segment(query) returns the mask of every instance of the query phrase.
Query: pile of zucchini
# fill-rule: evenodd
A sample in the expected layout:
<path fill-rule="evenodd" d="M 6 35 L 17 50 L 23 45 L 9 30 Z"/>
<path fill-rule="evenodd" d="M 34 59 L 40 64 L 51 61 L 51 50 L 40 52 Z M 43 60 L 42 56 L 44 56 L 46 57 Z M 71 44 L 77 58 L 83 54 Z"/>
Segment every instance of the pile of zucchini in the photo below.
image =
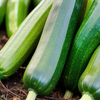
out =
<path fill-rule="evenodd" d="M 100 15 L 99 11 L 100 7 L 100 0 L 32 0 L 34 1 L 28 0 L 0 0 L 0 26 L 2 26 L 2 23 L 5 22 L 6 29 L 7 31 L 7 35 L 9 39 L 2 49 L 0 51 L 0 80 L 5 79 L 15 73 L 20 66 L 24 63 L 31 53 L 34 52 L 25 70 L 23 77 L 23 82 L 25 86 L 29 92 L 27 96 L 26 100 L 35 100 L 37 95 L 44 96 L 49 95 L 53 90 L 57 84 L 60 79 L 63 86 L 65 86 L 65 92 L 64 99 L 72 98 L 74 93 L 78 92 L 82 93 L 82 98 L 79 100 L 100 100 L 100 82 L 99 78 L 100 72 L 100 63 L 99 59 L 100 55 Z M 33 10 L 29 12 L 30 7 L 32 2 L 33 6 Z"/>

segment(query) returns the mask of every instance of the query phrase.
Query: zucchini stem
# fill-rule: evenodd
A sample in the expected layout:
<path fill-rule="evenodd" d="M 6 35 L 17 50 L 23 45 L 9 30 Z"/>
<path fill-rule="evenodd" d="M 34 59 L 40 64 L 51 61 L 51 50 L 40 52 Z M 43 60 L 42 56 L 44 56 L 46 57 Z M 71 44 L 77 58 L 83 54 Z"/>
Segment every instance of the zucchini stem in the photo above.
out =
<path fill-rule="evenodd" d="M 35 100 L 35 99 L 37 95 L 37 93 L 33 91 L 29 91 L 29 92 L 27 96 L 26 100 Z"/>
<path fill-rule="evenodd" d="M 85 94 L 78 100 L 94 100 L 89 94 Z"/>
<path fill-rule="evenodd" d="M 72 98 L 73 94 L 71 91 L 68 90 L 67 89 L 63 98 L 65 99 L 69 99 Z"/>

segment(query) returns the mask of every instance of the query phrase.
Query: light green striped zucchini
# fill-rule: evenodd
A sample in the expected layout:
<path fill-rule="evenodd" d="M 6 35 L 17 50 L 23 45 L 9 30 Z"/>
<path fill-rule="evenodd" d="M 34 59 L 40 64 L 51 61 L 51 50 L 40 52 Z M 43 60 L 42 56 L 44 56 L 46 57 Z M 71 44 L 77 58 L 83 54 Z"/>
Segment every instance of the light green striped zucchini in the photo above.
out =
<path fill-rule="evenodd" d="M 34 49 L 34 47 L 35 49 L 38 42 L 42 31 L 48 15 L 54 0 L 42 0 L 40 4 L 27 16 L 18 29 L 15 34 L 13 34 L 9 40 L 7 42 L 0 52 L 0 79 L 4 79 L 8 77 L 14 73 L 22 64 L 29 55 Z"/>

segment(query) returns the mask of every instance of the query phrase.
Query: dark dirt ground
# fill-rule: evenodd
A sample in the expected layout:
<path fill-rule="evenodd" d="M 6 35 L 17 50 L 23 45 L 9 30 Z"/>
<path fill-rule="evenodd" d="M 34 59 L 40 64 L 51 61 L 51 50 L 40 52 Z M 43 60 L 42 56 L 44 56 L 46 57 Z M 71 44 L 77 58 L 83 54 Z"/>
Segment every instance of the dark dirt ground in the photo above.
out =
<path fill-rule="evenodd" d="M 24 87 L 23 80 L 22 81 L 24 71 L 27 65 L 23 65 L 25 66 L 21 66 L 13 75 L 8 78 L 4 80 L 1 80 L 0 83 L 0 100 L 25 100 L 26 97 L 28 93 L 27 89 Z M 55 88 L 48 96 L 42 97 L 37 96 L 36 100 L 64 100 L 63 97 L 65 90 L 63 89 L 61 84 L 60 83 L 59 81 L 57 85 Z M 8 39 L 5 28 L 3 29 L 4 28 L 0 28 L 0 50 L 1 50 L 3 46 L 4 46 Z M 73 98 L 74 99 L 66 99 L 69 100 L 79 100 L 80 96 L 79 94 L 75 94 Z"/>

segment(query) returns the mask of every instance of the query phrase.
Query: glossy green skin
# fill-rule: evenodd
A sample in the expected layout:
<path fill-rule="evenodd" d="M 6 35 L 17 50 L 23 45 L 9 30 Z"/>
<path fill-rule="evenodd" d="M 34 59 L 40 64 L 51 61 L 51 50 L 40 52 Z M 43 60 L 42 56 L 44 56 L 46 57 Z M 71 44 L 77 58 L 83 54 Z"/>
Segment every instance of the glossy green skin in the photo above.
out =
<path fill-rule="evenodd" d="M 34 9 L 33 10 L 22 23 L 15 34 L 12 35 L 12 36 L 7 42 L 0 52 L 0 79 L 3 79 L 8 77 L 14 73 L 23 63 L 29 55 L 34 49 L 34 47 L 35 49 L 38 42 L 45 23 L 50 10 L 53 2 L 53 0 L 44 0 Z"/>
<path fill-rule="evenodd" d="M 23 79 L 24 84 L 29 90 L 29 91 L 33 90 L 34 91 L 39 95 L 43 96 L 47 95 L 53 90 L 59 79 L 61 75 L 68 53 L 73 36 L 75 32 L 76 27 L 78 20 L 78 16 L 79 16 L 82 5 L 82 0 L 81 1 L 79 0 L 55 0 L 55 1 L 52 7 L 49 15 L 44 28 L 43 32 L 36 50 L 35 53 L 32 58 L 25 71 Z M 78 9 L 77 7 L 78 4 Z"/>
<path fill-rule="evenodd" d="M 82 9 L 79 19 L 77 29 L 78 30 L 84 18 L 85 10 L 86 10 L 87 0 L 83 0 Z"/>
<path fill-rule="evenodd" d="M 91 6 L 92 6 L 93 0 L 84 0 L 82 8 L 82 11 L 79 19 L 78 28 L 76 29 L 79 29 L 80 25 L 81 25 L 84 18 L 87 14 Z"/>
<path fill-rule="evenodd" d="M 43 0 L 33 0 L 33 3 L 34 7 L 35 7 Z"/>
<path fill-rule="evenodd" d="M 79 91 L 83 94 L 81 95 L 87 94 L 91 96 L 92 99 L 93 97 L 93 100 L 100 100 L 100 44 L 94 52 L 87 66 L 87 67 L 80 78 L 78 84 Z"/>
<path fill-rule="evenodd" d="M 13 35 L 18 28 L 19 26 L 23 21 L 26 17 L 28 13 L 28 10 L 30 3 L 31 0 L 9 0 L 7 4 L 6 13 L 6 24 L 7 34 L 9 38 Z"/>
<path fill-rule="evenodd" d="M 91 9 L 88 13 L 80 27 L 74 39 L 69 55 L 66 61 L 66 63 L 63 74 L 63 78 L 64 84 L 67 90 L 69 90 L 73 92 L 77 91 L 78 83 L 79 78 L 86 67 L 87 64 L 90 58 L 90 57 L 97 46 L 99 45 L 100 41 L 100 13 L 98 13 L 100 9 L 100 0 L 95 0 L 95 2 L 93 4 Z"/>
<path fill-rule="evenodd" d="M 9 0 L 0 0 L 0 25 L 1 25 L 4 19 L 6 11 L 6 5 L 8 1 Z"/>
<path fill-rule="evenodd" d="M 84 18 L 86 16 L 91 7 L 94 0 L 87 0 L 87 4 L 85 13 Z"/>

